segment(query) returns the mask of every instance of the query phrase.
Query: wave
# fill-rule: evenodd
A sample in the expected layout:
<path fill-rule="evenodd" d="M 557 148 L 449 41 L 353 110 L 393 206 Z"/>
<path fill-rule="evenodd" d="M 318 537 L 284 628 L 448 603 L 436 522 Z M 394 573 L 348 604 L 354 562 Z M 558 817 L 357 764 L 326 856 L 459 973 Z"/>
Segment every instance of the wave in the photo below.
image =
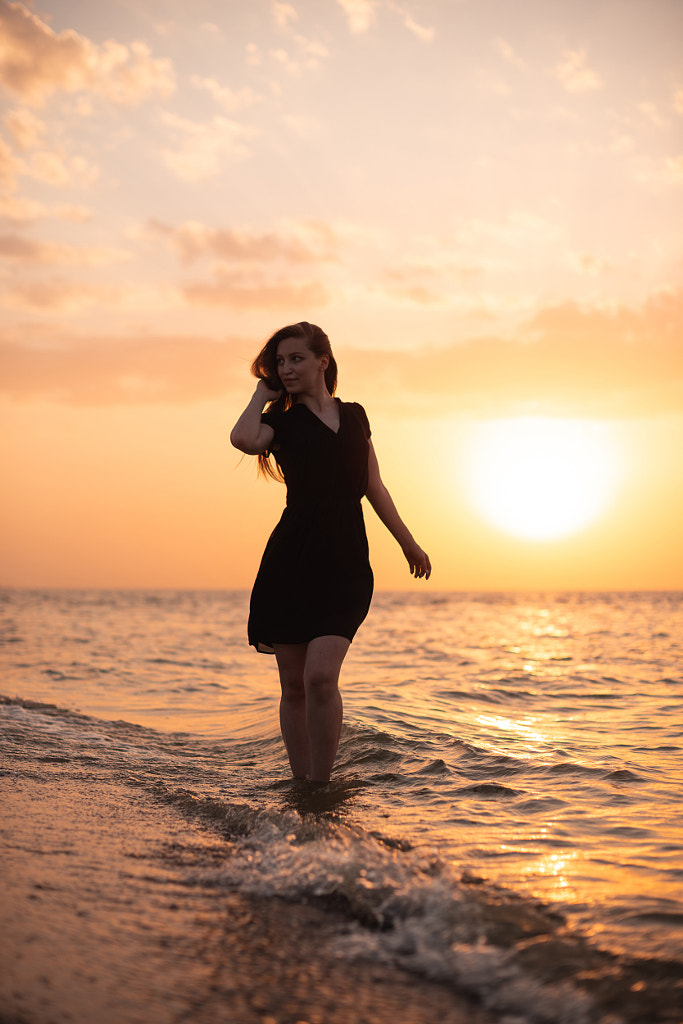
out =
<path fill-rule="evenodd" d="M 316 904 L 341 913 L 353 924 L 334 943 L 335 955 L 395 965 L 433 980 L 451 984 L 476 996 L 490 1012 L 515 1016 L 525 1024 L 591 1024 L 617 1009 L 615 993 L 636 992 L 632 1006 L 620 1005 L 612 1021 L 665 1021 L 677 996 L 681 965 L 657 961 L 657 987 L 652 988 L 653 961 L 616 956 L 595 946 L 571 930 L 562 916 L 540 902 L 530 901 L 513 892 L 487 886 L 483 879 L 426 849 L 414 850 L 388 836 L 342 825 L 333 819 L 336 807 L 348 796 L 348 786 L 312 790 L 291 782 L 287 809 L 207 800 L 186 791 L 159 791 L 158 797 L 209 823 L 231 841 L 230 854 L 221 865 L 189 870 L 186 883 L 236 890 L 261 898 L 271 897 Z"/>
<path fill-rule="evenodd" d="M 663 958 L 639 958 L 605 950 L 553 906 L 500 885 L 492 884 L 474 867 L 378 824 L 366 810 L 368 797 L 376 801 L 375 774 L 386 767 L 386 755 L 405 756 L 409 741 L 354 725 L 348 729 L 346 758 L 359 765 L 363 749 L 373 765 L 370 773 L 348 772 L 337 782 L 318 788 L 282 778 L 279 738 L 235 744 L 215 743 L 187 734 L 166 734 L 122 721 L 109 722 L 20 698 L 0 698 L 7 775 L 14 772 L 33 777 L 50 770 L 86 780 L 92 772 L 120 780 L 157 806 L 170 805 L 192 826 L 198 823 L 222 841 L 222 853 L 200 867 L 187 858 L 182 884 L 315 904 L 344 915 L 350 925 L 334 941 L 337 956 L 391 964 L 471 992 L 493 1013 L 516 1017 L 525 1024 L 590 1024 L 602 1020 L 655 1024 L 673 1020 L 680 993 L 680 964 Z M 638 918 L 638 926 L 680 930 L 683 917 L 675 910 L 621 907 L 615 913 Z M 474 787 L 483 799 L 514 799 L 519 791 L 485 781 Z M 433 783 L 441 777 L 442 768 L 432 759 L 418 770 Z M 182 865 L 183 839 L 178 835 L 176 855 Z M 187 849 L 196 833 L 188 826 Z"/>

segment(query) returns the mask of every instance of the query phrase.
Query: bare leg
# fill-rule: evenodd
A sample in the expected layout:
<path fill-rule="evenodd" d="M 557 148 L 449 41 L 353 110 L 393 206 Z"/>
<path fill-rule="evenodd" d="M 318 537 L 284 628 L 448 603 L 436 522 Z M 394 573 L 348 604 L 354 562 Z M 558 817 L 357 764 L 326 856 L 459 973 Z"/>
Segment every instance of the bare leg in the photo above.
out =
<path fill-rule="evenodd" d="M 280 725 L 283 738 L 288 755 L 293 776 L 297 778 L 309 778 L 311 773 L 311 761 L 306 722 L 306 705 L 304 679 L 307 645 L 277 644 L 274 648 L 281 682 Z"/>
<path fill-rule="evenodd" d="M 310 753 L 310 777 L 312 781 L 328 782 L 334 762 L 342 725 L 343 706 L 338 684 L 342 664 L 350 643 L 346 638 L 335 636 L 324 636 L 313 639 L 307 646 L 304 674 L 306 721 Z"/>
<path fill-rule="evenodd" d="M 294 777 L 327 783 L 334 763 L 341 730 L 343 707 L 338 682 L 342 664 L 350 643 L 346 638 L 335 636 L 323 636 L 301 645 L 275 644 L 274 648 L 279 670 L 282 693 L 280 705 L 280 721 L 283 738 Z"/>

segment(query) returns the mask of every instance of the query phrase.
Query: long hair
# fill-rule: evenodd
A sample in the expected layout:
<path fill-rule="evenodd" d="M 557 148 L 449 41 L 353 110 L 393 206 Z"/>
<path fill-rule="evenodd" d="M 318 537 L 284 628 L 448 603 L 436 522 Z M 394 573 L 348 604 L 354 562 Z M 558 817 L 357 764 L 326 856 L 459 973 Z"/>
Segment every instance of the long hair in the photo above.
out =
<path fill-rule="evenodd" d="M 285 412 L 296 401 L 283 387 L 278 375 L 277 364 L 277 353 L 280 343 L 289 338 L 299 338 L 303 340 L 310 351 L 319 357 L 328 355 L 328 363 L 324 376 L 327 389 L 331 396 L 335 393 L 337 384 L 337 364 L 332 352 L 329 338 L 321 328 L 305 321 L 281 328 L 272 335 L 254 360 L 251 366 L 251 373 L 257 378 L 265 381 L 272 390 L 282 392 L 277 398 L 268 404 L 265 411 Z M 270 460 L 270 450 L 257 456 L 259 473 L 265 477 L 282 481 L 283 476 L 279 466 L 274 466 Z"/>

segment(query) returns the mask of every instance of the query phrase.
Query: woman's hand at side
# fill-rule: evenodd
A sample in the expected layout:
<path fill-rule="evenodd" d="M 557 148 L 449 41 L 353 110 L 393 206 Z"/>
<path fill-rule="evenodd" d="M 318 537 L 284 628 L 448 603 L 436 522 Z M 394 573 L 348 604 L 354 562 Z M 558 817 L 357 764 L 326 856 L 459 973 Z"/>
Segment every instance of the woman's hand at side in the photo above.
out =
<path fill-rule="evenodd" d="M 367 498 L 381 520 L 400 545 L 410 567 L 411 574 L 417 578 L 429 579 L 431 572 L 431 565 L 428 555 L 417 543 L 402 520 L 390 495 L 381 478 L 378 461 L 371 440 L 369 445 Z"/>
<path fill-rule="evenodd" d="M 402 546 L 403 553 L 409 565 L 411 574 L 416 578 L 422 578 L 429 579 L 431 572 L 431 565 L 429 557 L 425 551 L 413 540 L 412 540 Z"/>

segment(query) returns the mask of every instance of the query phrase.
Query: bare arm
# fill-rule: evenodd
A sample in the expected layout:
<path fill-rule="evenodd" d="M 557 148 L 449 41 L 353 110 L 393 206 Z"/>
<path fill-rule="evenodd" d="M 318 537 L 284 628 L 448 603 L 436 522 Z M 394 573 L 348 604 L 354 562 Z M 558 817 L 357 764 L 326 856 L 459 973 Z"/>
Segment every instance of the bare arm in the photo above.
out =
<path fill-rule="evenodd" d="M 418 578 L 430 579 L 431 567 L 429 558 L 425 551 L 419 546 L 402 520 L 388 490 L 381 479 L 378 461 L 371 441 L 370 443 L 369 456 L 369 479 L 366 496 L 380 519 L 400 545 L 408 562 L 411 574 Z"/>
<path fill-rule="evenodd" d="M 235 424 L 230 435 L 230 440 L 234 447 L 247 454 L 254 455 L 261 454 L 267 450 L 272 442 L 274 435 L 273 429 L 266 424 L 261 422 L 261 414 L 266 404 L 277 397 L 279 393 L 272 390 L 260 379 L 248 405 Z"/>

